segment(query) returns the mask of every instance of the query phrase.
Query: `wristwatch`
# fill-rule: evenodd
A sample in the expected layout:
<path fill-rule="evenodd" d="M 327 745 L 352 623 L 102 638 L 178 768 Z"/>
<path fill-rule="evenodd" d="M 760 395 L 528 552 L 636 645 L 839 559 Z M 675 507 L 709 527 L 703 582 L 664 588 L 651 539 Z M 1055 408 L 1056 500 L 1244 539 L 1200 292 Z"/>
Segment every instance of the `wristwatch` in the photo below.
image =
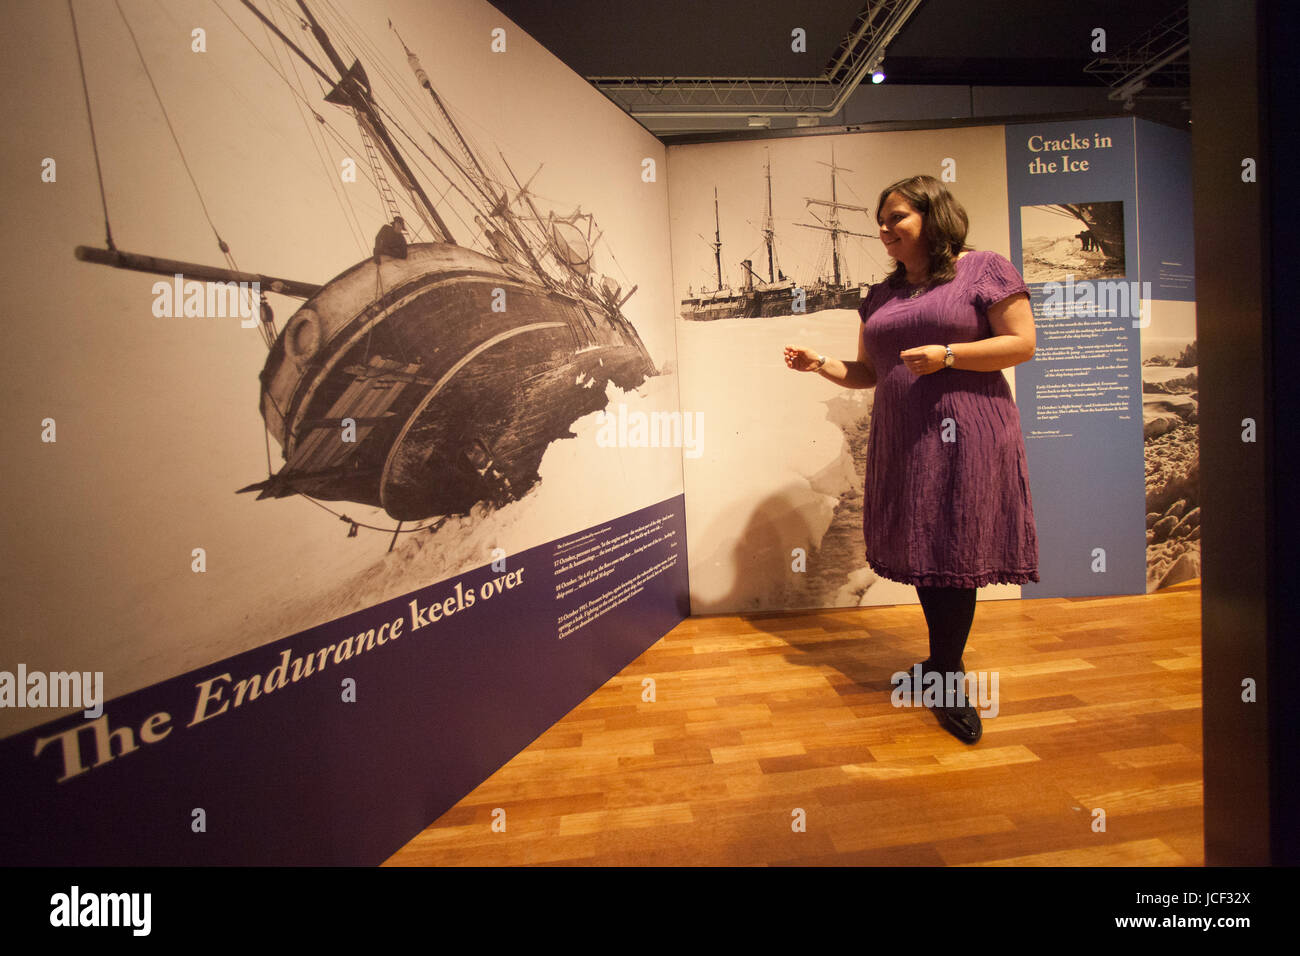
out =
<path fill-rule="evenodd" d="M 818 364 L 814 370 L 819 371 L 823 368 L 827 360 L 826 356 L 819 354 L 818 359 Z"/>
<path fill-rule="evenodd" d="M 946 353 L 944 363 L 945 368 L 951 368 L 955 360 L 954 354 L 949 346 L 945 346 L 945 351 Z"/>

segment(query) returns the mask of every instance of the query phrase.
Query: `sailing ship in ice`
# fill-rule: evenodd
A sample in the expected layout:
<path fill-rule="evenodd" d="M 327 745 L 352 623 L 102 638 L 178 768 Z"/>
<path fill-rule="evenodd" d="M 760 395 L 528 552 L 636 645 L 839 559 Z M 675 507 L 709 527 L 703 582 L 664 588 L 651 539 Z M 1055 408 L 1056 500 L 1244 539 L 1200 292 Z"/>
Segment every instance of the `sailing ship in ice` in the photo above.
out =
<path fill-rule="evenodd" d="M 1053 204 L 1050 208 L 1071 216 L 1083 224 L 1089 246 L 1103 254 L 1107 260 L 1123 265 L 1125 257 L 1122 203 L 1108 202 Z"/>
<path fill-rule="evenodd" d="M 775 267 L 775 235 L 772 201 L 770 157 L 765 166 L 767 189 L 766 214 L 762 231 L 767 261 L 767 280 L 755 272 L 750 259 L 741 260 L 743 279 L 740 289 L 731 289 L 723 283 L 721 264 L 721 242 L 717 192 L 715 186 L 715 236 L 712 243 L 715 261 L 716 287 L 689 294 L 681 303 L 681 314 L 684 319 L 698 321 L 733 318 L 750 318 L 792 315 L 798 298 L 795 290 L 802 290 L 802 311 L 812 312 L 828 309 L 856 309 L 861 301 L 862 287 L 849 284 L 840 245 L 841 236 L 877 237 L 845 228 L 839 217 L 839 210 L 845 209 L 871 215 L 871 211 L 864 207 L 838 202 L 836 172 L 845 168 L 836 166 L 831 152 L 831 200 L 805 198 L 806 205 L 827 207 L 825 218 L 809 211 L 817 223 L 798 223 L 794 225 L 827 232 L 829 241 L 829 275 L 822 275 L 820 266 L 815 281 L 802 287 Z"/>
<path fill-rule="evenodd" d="M 1051 214 L 1074 220 L 1083 226 L 1083 230 L 1073 238 L 1086 239 L 1083 244 L 1086 251 L 1100 252 L 1107 262 L 1123 266 L 1125 259 L 1123 203 L 1115 201 L 1048 204 L 1038 207 Z"/>
<path fill-rule="evenodd" d="M 767 315 L 791 314 L 795 281 L 785 276 L 775 265 L 774 230 L 772 213 L 770 159 L 765 168 L 767 183 L 767 210 L 763 231 L 768 267 L 768 278 L 766 282 L 754 273 L 751 259 L 742 260 L 741 266 L 745 273 L 744 287 L 737 291 L 724 285 L 722 274 L 721 240 L 717 188 L 714 188 L 715 234 L 712 244 L 715 263 L 716 285 L 712 290 L 701 290 L 698 294 L 690 293 L 681 303 L 681 316 L 689 320 L 708 320 L 734 318 L 751 318 Z"/>
<path fill-rule="evenodd" d="M 536 483 L 542 455 L 578 418 L 605 407 L 607 383 L 631 390 L 658 372 L 638 332 L 620 310 L 635 291 L 596 271 L 593 249 L 601 237 L 593 217 L 579 208 L 565 217 L 543 212 L 502 155 L 513 189 L 472 149 L 414 53 L 399 38 L 412 74 L 450 134 L 423 130 L 441 154 L 437 163 L 419 146 L 414 149 L 452 182 L 457 193 L 475 209 L 476 236 L 455 235 L 390 130 L 397 122 L 378 102 L 360 59 L 347 64 L 305 0 L 297 0 L 303 31 L 321 51 L 311 56 L 250 0 L 240 0 L 268 30 L 330 86 L 324 101 L 351 114 L 390 221 L 381 230 L 374 254 L 320 285 L 127 253 L 113 248 L 77 248 L 83 261 L 203 281 L 258 281 L 262 291 L 261 320 L 269 351 L 260 375 L 260 410 L 267 431 L 281 449 L 282 464 L 265 479 L 238 490 L 266 499 L 297 495 L 380 507 L 400 522 L 468 512 L 481 501 L 496 507 L 521 497 Z M 266 290 L 305 299 L 279 332 L 265 298 Z M 396 197 L 399 192 L 430 238 L 411 242 Z"/>

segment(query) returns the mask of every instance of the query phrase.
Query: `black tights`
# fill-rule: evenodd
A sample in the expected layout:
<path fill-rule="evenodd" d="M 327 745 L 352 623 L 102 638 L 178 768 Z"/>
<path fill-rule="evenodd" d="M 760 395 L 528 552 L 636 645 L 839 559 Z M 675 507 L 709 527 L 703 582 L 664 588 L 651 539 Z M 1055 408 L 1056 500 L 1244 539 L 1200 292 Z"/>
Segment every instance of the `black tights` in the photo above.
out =
<path fill-rule="evenodd" d="M 930 653 L 930 668 L 943 672 L 961 670 L 961 661 L 973 619 L 976 601 L 976 588 L 930 587 L 916 586 L 929 631 Z"/>

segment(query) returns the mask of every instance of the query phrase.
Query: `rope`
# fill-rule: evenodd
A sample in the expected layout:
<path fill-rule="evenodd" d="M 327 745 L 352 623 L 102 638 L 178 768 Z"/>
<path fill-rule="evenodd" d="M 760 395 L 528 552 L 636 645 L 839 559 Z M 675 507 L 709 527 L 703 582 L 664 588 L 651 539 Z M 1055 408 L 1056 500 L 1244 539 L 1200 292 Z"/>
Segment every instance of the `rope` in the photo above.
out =
<path fill-rule="evenodd" d="M 216 238 L 220 249 L 233 271 L 239 271 L 227 244 L 221 237 L 213 221 L 185 155 L 157 87 L 147 65 L 135 34 L 130 25 L 118 0 L 113 1 L 131 39 L 149 83 L 157 101 L 170 134 L 176 147 L 183 166 L 193 186 L 204 215 Z"/>
<path fill-rule="evenodd" d="M 291 54 L 287 56 L 289 70 L 281 68 L 281 54 L 280 45 L 271 35 L 269 28 L 263 24 L 263 31 L 275 56 L 276 70 L 287 85 L 289 85 L 288 74 L 291 70 L 298 89 L 298 100 L 295 104 L 298 114 L 312 146 L 325 178 L 338 205 L 344 220 L 358 245 L 358 249 L 364 254 L 365 250 L 364 233 L 346 191 L 339 195 L 340 185 L 328 159 L 328 144 L 321 145 L 326 136 L 317 132 L 304 114 L 304 107 L 308 101 L 296 58 Z M 319 125 L 325 125 L 325 119 L 308 105 L 307 109 Z M 290 85 L 290 93 L 295 92 Z M 269 14 L 274 18 L 274 11 Z"/>
<path fill-rule="evenodd" d="M 105 190 L 92 113 L 88 88 L 76 22 L 71 0 L 67 0 L 71 20 L 86 108 L 101 199 L 104 216 L 107 248 L 115 251 L 110 224 Z"/>
<path fill-rule="evenodd" d="M 270 448 L 269 445 L 269 431 L 264 427 L 262 430 L 264 435 L 265 443 L 267 466 L 268 479 L 273 476 L 273 471 Z"/>
<path fill-rule="evenodd" d="M 249 43 L 249 47 L 262 58 L 272 70 L 279 77 L 291 94 L 298 98 L 303 105 L 311 112 L 316 120 L 334 140 L 341 150 L 346 154 L 354 151 L 354 146 L 347 141 L 321 114 L 317 113 L 312 104 L 303 93 L 296 89 L 276 64 L 272 62 L 240 26 L 230 16 L 216 0 L 212 1 L 235 29 Z M 362 170 L 363 175 L 367 174 Z"/>
<path fill-rule="evenodd" d="M 287 423 L 287 419 L 276 401 L 273 393 L 268 389 L 265 394 L 270 400 L 282 422 Z M 263 433 L 266 438 L 267 452 L 268 478 L 273 477 L 269 445 L 269 432 L 264 426 Z"/>
<path fill-rule="evenodd" d="M 381 202 L 385 205 L 389 222 L 400 215 L 396 200 L 389 185 L 376 149 L 364 126 L 358 120 L 358 128 L 365 153 L 374 174 Z"/>
<path fill-rule="evenodd" d="M 395 536 L 399 533 L 414 533 L 429 529 L 435 529 L 445 522 L 445 516 L 441 517 L 430 523 L 413 528 L 405 529 L 400 527 L 401 521 L 396 529 L 383 528 L 356 521 L 341 513 L 329 508 L 313 498 L 301 492 L 294 492 L 299 496 L 346 523 L 350 525 L 348 537 L 356 537 L 355 532 L 359 528 L 387 533 L 392 532 Z M 269 433 L 264 430 L 266 441 L 268 472 L 268 478 L 273 477 L 271 463 L 269 444 Z M 283 421 L 284 416 L 272 394 L 267 391 L 267 395 Z"/>
<path fill-rule="evenodd" d="M 438 527 L 446 520 L 445 515 L 428 524 L 408 529 L 400 527 L 401 521 L 397 528 L 383 528 L 356 521 L 348 516 L 335 511 L 322 504 L 318 501 L 302 492 L 296 493 L 301 497 L 350 525 L 352 529 L 360 528 L 394 534 L 403 533 L 413 533 Z M 354 532 L 350 533 L 350 537 L 355 536 Z"/>
<path fill-rule="evenodd" d="M 292 95 L 298 98 L 303 105 L 310 111 L 317 122 L 335 143 L 344 156 L 355 154 L 355 144 L 351 143 L 336 130 L 333 125 L 318 112 L 304 94 L 294 87 L 285 74 L 266 55 L 220 5 L 217 0 L 212 0 L 218 10 L 229 21 L 233 28 L 247 40 L 251 49 L 260 56 L 281 80 Z M 357 167 L 365 179 L 377 187 L 372 176 L 362 164 Z M 367 247 L 358 239 L 358 245 L 363 250 Z M 351 210 L 351 199 L 347 198 L 348 205 Z M 417 207 L 412 203 L 412 207 L 418 213 Z M 357 215 L 353 212 L 354 220 Z M 408 231 L 413 227 L 408 226 Z"/>

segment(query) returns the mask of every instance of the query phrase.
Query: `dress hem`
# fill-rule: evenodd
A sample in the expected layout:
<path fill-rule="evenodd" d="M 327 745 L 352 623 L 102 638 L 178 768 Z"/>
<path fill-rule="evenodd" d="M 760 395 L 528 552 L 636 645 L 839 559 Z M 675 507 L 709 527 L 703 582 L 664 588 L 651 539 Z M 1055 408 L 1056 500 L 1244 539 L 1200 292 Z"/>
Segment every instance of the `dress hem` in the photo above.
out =
<path fill-rule="evenodd" d="M 903 584 L 926 587 L 978 588 L 995 584 L 1026 584 L 1039 582 L 1039 575 L 1036 569 L 1015 571 L 997 570 L 972 574 L 952 572 L 915 572 L 897 571 L 868 558 L 866 563 L 881 577 Z"/>

